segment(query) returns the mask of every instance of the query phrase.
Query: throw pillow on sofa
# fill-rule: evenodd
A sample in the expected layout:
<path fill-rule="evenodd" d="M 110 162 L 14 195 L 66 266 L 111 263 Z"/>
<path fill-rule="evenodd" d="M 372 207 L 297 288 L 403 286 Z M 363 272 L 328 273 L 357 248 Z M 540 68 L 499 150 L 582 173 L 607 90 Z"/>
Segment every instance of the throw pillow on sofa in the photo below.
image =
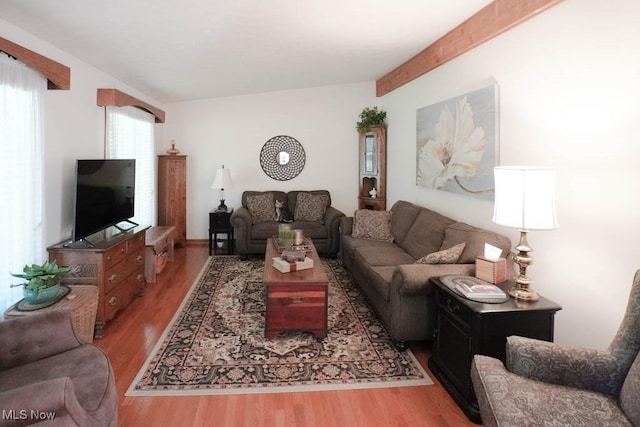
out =
<path fill-rule="evenodd" d="M 428 254 L 416 261 L 415 263 L 420 264 L 453 264 L 457 262 L 465 247 L 466 243 L 464 242 L 447 249 Z"/>
<path fill-rule="evenodd" d="M 272 193 L 264 193 L 266 194 L 251 195 L 247 196 L 246 203 L 252 219 L 252 223 L 255 224 L 266 222 L 276 221 L 276 217 L 274 197 Z"/>
<path fill-rule="evenodd" d="M 303 192 L 299 192 L 297 197 L 294 215 L 294 221 L 303 221 L 324 223 L 324 215 L 330 198 L 324 194 L 314 194 Z"/>
<path fill-rule="evenodd" d="M 352 237 L 389 242 L 393 242 L 393 236 L 391 232 L 391 211 L 357 210 L 354 215 L 352 234 Z"/>

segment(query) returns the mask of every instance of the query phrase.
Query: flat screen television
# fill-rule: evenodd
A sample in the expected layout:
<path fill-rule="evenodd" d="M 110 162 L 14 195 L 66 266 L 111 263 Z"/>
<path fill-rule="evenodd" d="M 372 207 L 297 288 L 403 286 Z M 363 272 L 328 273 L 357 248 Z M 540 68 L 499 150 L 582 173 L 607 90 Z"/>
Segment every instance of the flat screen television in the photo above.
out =
<path fill-rule="evenodd" d="M 104 159 L 100 160 L 77 160 L 76 169 L 75 210 L 73 233 L 73 240 L 77 241 L 106 228 L 127 220 L 134 216 L 135 174 L 135 159 Z"/>

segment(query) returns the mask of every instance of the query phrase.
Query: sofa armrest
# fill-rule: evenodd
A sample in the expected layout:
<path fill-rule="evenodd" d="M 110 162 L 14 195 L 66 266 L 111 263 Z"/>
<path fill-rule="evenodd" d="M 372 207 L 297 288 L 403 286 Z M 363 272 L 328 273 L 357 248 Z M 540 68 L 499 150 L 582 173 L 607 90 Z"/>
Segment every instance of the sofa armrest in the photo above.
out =
<path fill-rule="evenodd" d="M 433 292 L 432 286 L 428 283 L 430 278 L 453 274 L 470 275 L 474 274 L 475 268 L 475 264 L 405 264 L 397 267 L 393 273 L 392 284 L 392 289 L 397 289 L 397 292 L 402 295 L 431 295 Z"/>
<path fill-rule="evenodd" d="M 231 225 L 235 228 L 244 227 L 248 229 L 251 228 L 252 222 L 252 218 L 249 209 L 245 207 L 242 207 L 235 209 L 230 218 Z"/>
<path fill-rule="evenodd" d="M 74 331 L 71 311 L 67 309 L 52 310 L 27 316 L 11 319 L 0 323 L 0 370 L 4 370 L 52 356 L 64 352 L 82 345 Z"/>
<path fill-rule="evenodd" d="M 506 354 L 507 369 L 515 374 L 549 383 L 580 388 L 617 396 L 627 373 L 610 352 L 556 344 L 551 342 L 516 336 L 507 337 Z"/>
<path fill-rule="evenodd" d="M 324 219 L 324 224 L 327 229 L 328 243 L 328 254 L 335 254 L 339 251 L 341 239 L 339 228 L 340 228 L 340 221 L 343 216 L 344 218 L 344 213 L 337 209 L 329 205 L 325 212 Z"/>
<path fill-rule="evenodd" d="M 242 255 L 249 253 L 252 219 L 251 214 L 248 208 L 242 206 L 242 207 L 235 209 L 230 218 L 230 225 L 234 228 L 235 248 L 238 254 Z"/>
<path fill-rule="evenodd" d="M 2 425 L 6 426 L 38 424 L 43 422 L 42 416 L 46 417 L 48 422 L 58 425 L 94 425 L 95 423 L 78 402 L 73 384 L 69 377 L 61 377 L 30 384 L 17 388 L 8 390 L 0 393 L 0 405 L 5 413 L 10 413 L 14 415 L 13 420 L 3 419 Z M 37 418 L 34 414 L 38 414 Z"/>
<path fill-rule="evenodd" d="M 340 234 L 341 238 L 352 234 L 353 224 L 354 217 L 349 217 L 345 216 L 340 218 Z"/>

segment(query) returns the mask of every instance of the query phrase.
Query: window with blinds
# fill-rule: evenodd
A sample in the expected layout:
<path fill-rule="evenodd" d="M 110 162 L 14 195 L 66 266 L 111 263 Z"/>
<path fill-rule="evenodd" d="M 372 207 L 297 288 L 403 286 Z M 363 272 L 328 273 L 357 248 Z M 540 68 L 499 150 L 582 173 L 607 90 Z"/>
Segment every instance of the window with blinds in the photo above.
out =
<path fill-rule="evenodd" d="M 138 108 L 132 107 L 122 107 L 106 106 L 107 117 L 105 157 L 112 159 L 136 159 L 135 181 L 134 216 L 131 220 L 137 223 L 152 226 L 156 224 L 156 170 L 154 136 L 154 116 Z"/>

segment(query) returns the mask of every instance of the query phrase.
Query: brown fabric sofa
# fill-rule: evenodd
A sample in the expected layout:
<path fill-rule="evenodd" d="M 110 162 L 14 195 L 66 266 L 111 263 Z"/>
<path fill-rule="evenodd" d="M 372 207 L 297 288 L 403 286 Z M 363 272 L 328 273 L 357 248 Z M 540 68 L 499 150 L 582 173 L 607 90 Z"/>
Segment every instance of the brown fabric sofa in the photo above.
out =
<path fill-rule="evenodd" d="M 41 313 L 0 322 L 0 408 L 3 412 L 3 417 L 0 421 L 1 426 L 13 426 L 33 424 L 63 426 L 117 426 L 117 397 L 113 372 L 108 358 L 96 345 L 82 343 L 74 332 L 71 312 L 67 310 L 52 310 Z M 43 416 L 52 416 L 50 420 L 38 419 Z"/>
<path fill-rule="evenodd" d="M 606 350 L 599 350 L 565 346 L 549 342 L 514 336 L 507 338 L 506 367 L 500 360 L 476 354 L 471 369 L 471 376 L 484 426 L 640 426 L 640 270 L 635 274 L 625 315 L 614 339 Z"/>
<path fill-rule="evenodd" d="M 341 223 L 341 259 L 344 265 L 352 274 L 357 285 L 367 297 L 398 347 L 403 349 L 407 341 L 420 340 L 431 340 L 435 327 L 435 304 L 433 287 L 428 280 L 432 277 L 454 274 L 475 275 L 475 257 L 483 253 L 485 242 L 503 249 L 503 254 L 509 254 L 511 246 L 510 238 L 497 233 L 480 229 L 447 217 L 429 209 L 404 201 L 397 201 L 391 209 L 391 227 L 392 242 L 352 237 L 354 217 L 344 217 Z M 426 255 L 449 248 L 465 241 L 465 248 L 456 264 L 416 264 L 416 260 Z"/>
<path fill-rule="evenodd" d="M 311 238 L 318 253 L 333 256 L 338 253 L 340 242 L 339 226 L 340 220 L 345 215 L 341 211 L 331 206 L 331 200 L 330 193 L 325 190 L 315 190 L 311 191 L 291 191 L 287 193 L 280 191 L 245 191 L 242 195 L 242 206 L 234 211 L 230 220 L 234 228 L 236 252 L 243 257 L 254 254 L 265 254 L 267 240 L 278 233 L 278 227 L 280 223 L 276 215 L 275 201 L 279 201 L 286 209 L 289 218 L 294 221 L 289 224 L 295 229 L 302 229 L 305 236 Z M 318 219 L 313 221 L 301 220 L 295 220 L 298 198 L 303 192 L 305 196 L 318 196 L 326 198 L 326 206 Z M 267 213 L 273 217 L 257 223 L 248 206 L 248 200 L 255 196 L 268 196 L 273 195 L 272 211 Z"/>

